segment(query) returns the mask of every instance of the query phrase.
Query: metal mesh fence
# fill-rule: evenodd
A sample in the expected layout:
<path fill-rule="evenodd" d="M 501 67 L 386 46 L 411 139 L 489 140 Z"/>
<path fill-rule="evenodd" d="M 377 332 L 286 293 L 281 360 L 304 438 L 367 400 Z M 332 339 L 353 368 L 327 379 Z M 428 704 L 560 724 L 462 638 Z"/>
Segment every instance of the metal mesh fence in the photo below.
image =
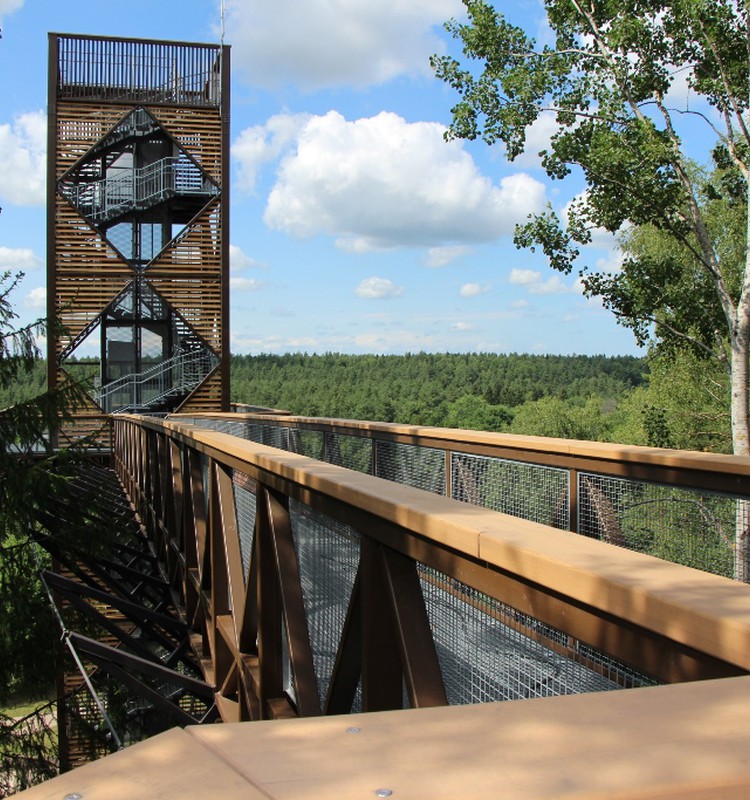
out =
<path fill-rule="evenodd" d="M 609 656 L 571 639 L 567 635 L 474 590 L 469 586 L 420 564 L 422 589 L 450 704 L 463 704 L 601 691 L 654 684 L 654 680 L 615 661 Z"/>
<path fill-rule="evenodd" d="M 256 493 L 257 486 L 255 481 L 242 473 L 235 471 L 233 475 L 235 511 L 236 515 L 244 575 L 247 581 L 254 538 L 257 498 Z"/>
<path fill-rule="evenodd" d="M 738 498 L 719 494 L 591 474 L 580 473 L 579 478 L 579 533 L 667 560 L 733 578 L 739 567 L 736 563 L 736 530 L 747 530 L 750 519 L 748 503 Z"/>
<path fill-rule="evenodd" d="M 360 545 L 359 534 L 350 527 L 312 509 L 298 501 L 290 501 L 290 512 L 300 572 L 305 608 L 321 702 L 325 699 L 331 679 L 338 646 L 342 633 L 358 566 Z"/>
<path fill-rule="evenodd" d="M 578 473 L 578 533 L 720 575 L 745 579 L 750 575 L 750 501 L 727 495 L 586 473 Z M 190 422 L 370 474 L 374 458 L 375 474 L 386 479 L 445 495 L 445 450 L 376 440 L 366 437 L 245 422 L 191 418 Z M 450 455 L 450 497 L 560 529 L 570 529 L 570 474 L 567 469 L 452 451 Z"/>
<path fill-rule="evenodd" d="M 460 704 L 559 695 L 649 685 L 657 682 L 617 661 L 610 656 L 430 568 L 420 565 L 421 584 L 450 704 Z M 292 499 L 290 512 L 320 700 L 325 702 L 359 564 L 360 536 L 354 529 Z M 451 485 L 455 498 L 564 528 L 569 516 L 569 471 L 488 457 L 451 453 Z M 621 537 L 637 538 L 645 524 L 638 510 L 690 506 L 705 522 L 710 508 L 704 495 L 686 500 L 688 493 L 584 474 L 578 486 L 582 533 L 613 539 L 614 519 Z M 257 441 L 325 459 L 346 467 L 368 471 L 373 456 L 371 439 L 239 422 L 234 429 Z M 378 442 L 375 454 L 377 475 L 442 494 L 446 483 L 444 450 Z M 249 564 L 256 513 L 255 484 L 247 475 L 234 471 L 235 501 L 245 575 Z M 734 506 L 710 506 L 713 520 L 721 520 L 720 532 L 733 520 Z M 284 647 L 284 684 L 292 698 L 295 692 Z M 674 517 L 672 524 L 675 531 L 688 523 L 684 515 Z M 603 512 L 608 502 L 610 515 Z"/>
<path fill-rule="evenodd" d="M 376 458 L 376 474 L 380 477 L 442 495 L 446 495 L 446 472 L 445 451 L 437 449 L 390 442 L 378 441 L 375 448 Z"/>
<path fill-rule="evenodd" d="M 372 469 L 372 439 L 326 432 L 324 435 L 325 439 L 323 460 L 345 468 L 369 474 Z"/>
<path fill-rule="evenodd" d="M 568 527 L 569 513 L 569 475 L 567 470 L 489 457 L 464 454 L 453 452 L 451 462 L 451 481 L 453 498 L 515 516 L 564 529 Z"/>
<path fill-rule="evenodd" d="M 294 452 L 319 460 L 323 460 L 325 442 L 324 441 L 324 435 L 322 431 L 297 430 L 292 442 L 295 448 Z"/>

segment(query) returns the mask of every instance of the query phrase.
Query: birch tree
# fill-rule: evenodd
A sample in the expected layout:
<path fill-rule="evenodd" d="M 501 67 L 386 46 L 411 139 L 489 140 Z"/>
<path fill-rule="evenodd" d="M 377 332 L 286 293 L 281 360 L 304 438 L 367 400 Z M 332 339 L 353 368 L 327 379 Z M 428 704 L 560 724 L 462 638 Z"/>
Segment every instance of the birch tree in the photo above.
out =
<path fill-rule="evenodd" d="M 725 367 L 731 387 L 730 409 L 733 453 L 750 456 L 750 421 L 748 409 L 748 360 L 750 344 L 750 267 L 748 197 L 750 182 L 750 25 L 746 0 L 544 0 L 553 43 L 542 46 L 483 0 L 465 0 L 468 22 L 450 21 L 446 27 L 463 47 L 463 58 L 433 57 L 433 69 L 460 94 L 447 136 L 503 144 L 510 160 L 524 151 L 528 129 L 544 114 L 554 114 L 557 126 L 548 148 L 540 153 L 545 171 L 555 180 L 582 175 L 587 188 L 564 215 L 550 208 L 517 228 L 515 240 L 519 247 L 541 248 L 554 268 L 566 274 L 577 268 L 586 295 L 599 297 L 642 342 L 682 344 Z M 607 274 L 584 263 L 585 246 L 597 228 L 621 235 L 636 228 L 649 228 L 674 241 L 677 247 L 663 252 L 688 254 L 686 258 L 656 258 L 631 247 L 619 273 Z M 726 232 L 715 212 L 722 205 L 731 210 L 736 241 L 726 247 Z"/>

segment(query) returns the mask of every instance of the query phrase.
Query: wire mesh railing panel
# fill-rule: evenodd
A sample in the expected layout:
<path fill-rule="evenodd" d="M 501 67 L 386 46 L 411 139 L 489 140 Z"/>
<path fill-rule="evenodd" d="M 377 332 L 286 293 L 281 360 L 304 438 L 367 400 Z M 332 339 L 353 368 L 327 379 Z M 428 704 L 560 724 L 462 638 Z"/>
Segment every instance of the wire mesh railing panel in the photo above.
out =
<path fill-rule="evenodd" d="M 449 702 L 453 705 L 592 692 L 655 684 L 654 680 L 615 661 L 609 656 L 573 640 L 565 634 L 476 591 L 465 584 L 420 564 L 422 588 Z"/>
<path fill-rule="evenodd" d="M 274 426 L 261 426 L 261 438 L 260 442 L 265 445 L 279 449 L 288 451 L 290 450 L 289 441 L 289 429 L 284 427 Z"/>
<path fill-rule="evenodd" d="M 203 453 L 199 453 L 201 478 L 202 480 L 202 488 L 203 504 L 204 518 L 209 520 L 209 509 L 210 479 L 210 473 L 209 468 L 210 462 L 208 456 Z"/>
<path fill-rule="evenodd" d="M 236 515 L 244 575 L 247 580 L 254 539 L 257 502 L 257 482 L 245 474 L 235 470 L 233 476 L 235 512 Z"/>
<path fill-rule="evenodd" d="M 333 464 L 370 475 L 372 468 L 372 454 L 373 444 L 371 440 L 367 438 L 339 434 L 330 432 L 325 432 L 325 439 L 323 460 Z"/>
<path fill-rule="evenodd" d="M 490 457 L 452 453 L 451 464 L 451 496 L 455 499 L 554 527 L 567 529 L 569 521 L 569 474 L 567 470 Z"/>
<path fill-rule="evenodd" d="M 250 423 L 237 423 L 245 428 L 238 427 L 233 433 L 251 441 L 284 450 L 289 450 L 289 430 L 278 426 L 269 426 Z"/>
<path fill-rule="evenodd" d="M 734 577 L 745 565 L 736 563 L 739 558 L 746 558 L 736 546 L 737 531 L 748 531 L 750 516 L 747 501 L 727 495 L 584 473 L 578 476 L 578 521 L 579 533 L 670 561 L 728 577 Z"/>
<path fill-rule="evenodd" d="M 300 429 L 295 432 L 296 434 L 293 440 L 294 446 L 294 452 L 319 460 L 323 460 L 324 446 L 324 435 L 322 431 Z"/>
<path fill-rule="evenodd" d="M 359 534 L 348 526 L 312 509 L 297 501 L 290 501 L 290 512 L 300 573 L 305 609 L 321 703 L 327 694 L 353 588 L 359 561 L 360 545 Z"/>
<path fill-rule="evenodd" d="M 376 467 L 375 474 L 379 477 L 442 495 L 446 495 L 446 473 L 445 452 L 437 449 L 391 442 L 378 441 L 376 445 Z"/>

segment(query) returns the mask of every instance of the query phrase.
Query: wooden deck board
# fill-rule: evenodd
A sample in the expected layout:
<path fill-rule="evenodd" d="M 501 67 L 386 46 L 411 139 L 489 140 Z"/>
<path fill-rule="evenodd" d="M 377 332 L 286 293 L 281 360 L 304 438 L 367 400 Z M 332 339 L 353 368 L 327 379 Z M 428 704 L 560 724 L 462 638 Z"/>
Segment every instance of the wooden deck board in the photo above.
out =
<path fill-rule="evenodd" d="M 78 795 L 83 800 L 163 800 L 195 798 L 221 798 L 221 800 L 266 798 L 264 794 L 214 755 L 202 742 L 181 729 L 174 729 L 128 748 L 85 765 L 18 794 L 26 800 L 62 800 L 70 795 Z"/>
<path fill-rule="evenodd" d="M 58 800 L 75 791 L 85 800 L 129 800 L 134 797 L 157 797 L 163 800 L 204 797 L 297 800 L 373 798 L 379 789 L 390 789 L 395 800 L 410 798 L 471 798 L 601 800 L 735 798 L 750 796 L 750 676 L 642 689 L 482 705 L 278 721 L 199 726 L 169 732 L 21 793 L 24 800 Z"/>
<path fill-rule="evenodd" d="M 379 788 L 391 789 L 394 798 L 558 798 L 705 797 L 750 795 L 750 732 L 746 723 L 750 706 L 750 678 L 743 678 L 616 692 L 472 706 L 262 723 L 191 728 L 189 732 L 271 798 L 371 798 Z M 358 733 L 347 732 L 353 725 L 361 729 Z"/>

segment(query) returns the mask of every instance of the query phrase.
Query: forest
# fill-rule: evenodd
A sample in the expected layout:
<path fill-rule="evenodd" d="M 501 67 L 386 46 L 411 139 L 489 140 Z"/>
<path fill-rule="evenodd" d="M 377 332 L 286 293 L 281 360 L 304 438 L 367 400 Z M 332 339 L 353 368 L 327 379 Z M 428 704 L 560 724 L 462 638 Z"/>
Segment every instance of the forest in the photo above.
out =
<path fill-rule="evenodd" d="M 294 354 L 235 355 L 231 357 L 231 402 L 271 407 L 300 415 L 360 419 L 688 449 L 732 452 L 726 397 L 728 386 L 725 374 L 685 354 L 680 357 L 583 356 L 471 353 L 419 353 L 400 355 Z M 31 397 L 45 389 L 46 363 L 40 359 L 26 380 L 0 390 L 0 408 Z"/>
<path fill-rule="evenodd" d="M 644 361 L 631 357 L 544 356 L 479 354 L 421 353 L 402 355 L 347 355 L 330 353 L 322 355 L 287 354 L 283 355 L 233 356 L 231 372 L 231 398 L 233 402 L 252 403 L 291 411 L 295 414 L 490 430 L 509 430 L 520 413 L 518 424 L 524 424 L 521 409 L 528 411 L 541 401 L 558 401 L 571 409 L 584 407 L 593 397 L 609 408 L 644 381 Z"/>

